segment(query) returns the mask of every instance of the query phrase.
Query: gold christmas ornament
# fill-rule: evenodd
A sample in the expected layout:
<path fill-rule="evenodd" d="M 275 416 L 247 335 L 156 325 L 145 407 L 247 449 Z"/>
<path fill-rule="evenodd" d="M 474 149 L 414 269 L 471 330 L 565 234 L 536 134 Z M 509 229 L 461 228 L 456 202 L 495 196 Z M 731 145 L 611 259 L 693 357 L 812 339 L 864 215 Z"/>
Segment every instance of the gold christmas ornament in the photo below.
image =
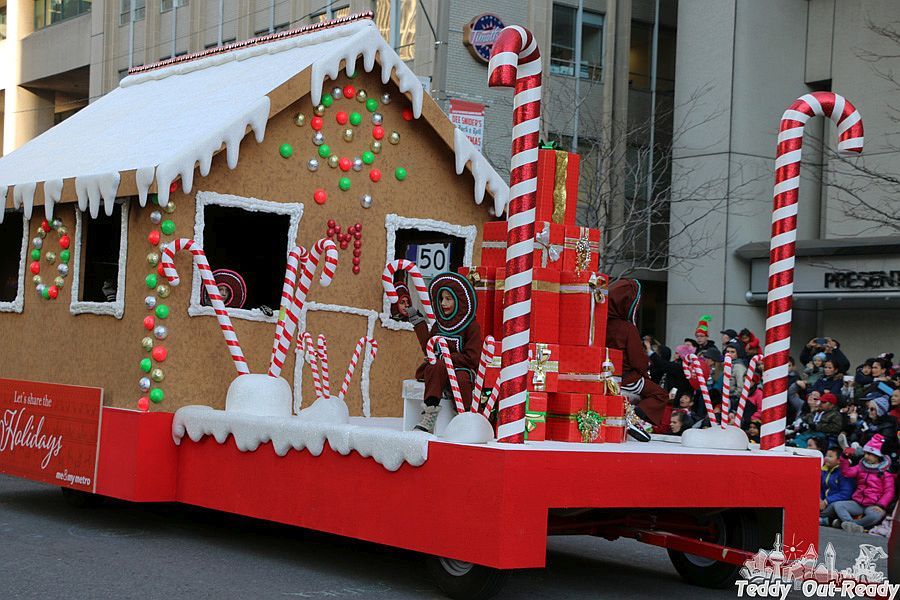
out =
<path fill-rule="evenodd" d="M 42 279 L 40 275 L 34 275 L 32 279 L 33 284 L 36 286 L 41 284 L 42 283 Z"/>
<path fill-rule="evenodd" d="M 36 234 L 39 238 L 43 239 L 46 238 L 47 233 L 40 227 L 36 230 Z"/>
<path fill-rule="evenodd" d="M 163 370 L 160 368 L 155 368 L 151 370 L 150 376 L 152 380 L 158 383 L 163 381 L 165 377 Z"/>
<path fill-rule="evenodd" d="M 148 253 L 146 259 L 149 265 L 154 267 L 158 265 L 160 258 L 159 254 L 155 252 L 150 252 L 152 253 Z"/>
<path fill-rule="evenodd" d="M 378 140 L 374 140 L 371 145 L 371 151 L 376 154 L 380 153 L 382 149 L 382 142 Z"/>
<path fill-rule="evenodd" d="M 53 252 L 47 252 L 45 255 L 45 259 L 48 264 L 54 264 L 56 260 L 56 254 Z"/>
<path fill-rule="evenodd" d="M 163 209 L 165 213 L 170 214 L 174 213 L 176 208 L 176 205 L 174 201 L 170 200 L 167 204 Z"/>
<path fill-rule="evenodd" d="M 65 279 L 61 276 L 56 276 L 54 279 L 54 284 L 59 288 L 63 287 L 65 282 Z"/>
<path fill-rule="evenodd" d="M 302 113 L 297 113 L 294 117 L 294 124 L 299 127 L 300 127 L 304 126 L 306 122 L 306 118 L 304 114 Z"/>
<path fill-rule="evenodd" d="M 352 141 L 354 137 L 354 130 L 351 128 L 346 128 L 343 132 L 343 139 L 348 142 Z"/>
<path fill-rule="evenodd" d="M 314 112 L 317 116 L 321 116 L 324 115 L 326 108 L 323 104 L 320 104 L 315 107 Z"/>
<path fill-rule="evenodd" d="M 367 100 L 367 94 L 365 90 L 361 89 L 356 93 L 356 98 L 358 102 L 363 103 Z"/>
<path fill-rule="evenodd" d="M 68 233 L 67 229 L 65 226 L 61 226 L 57 228 L 57 232 L 60 237 L 64 236 L 69 234 Z"/>
<path fill-rule="evenodd" d="M 332 168 L 337 168 L 339 164 L 339 158 L 337 155 L 333 154 L 328 158 L 328 165 Z"/>
<path fill-rule="evenodd" d="M 170 294 L 170 287 L 166 284 L 161 284 L 157 286 L 156 291 L 157 295 L 161 298 L 167 298 Z"/>
<path fill-rule="evenodd" d="M 400 141 L 400 134 L 396 131 L 392 131 L 389 136 L 389 142 L 393 145 L 397 145 Z"/>
<path fill-rule="evenodd" d="M 150 336 L 142 338 L 141 345 L 145 351 L 150 352 L 154 345 L 153 339 Z"/>

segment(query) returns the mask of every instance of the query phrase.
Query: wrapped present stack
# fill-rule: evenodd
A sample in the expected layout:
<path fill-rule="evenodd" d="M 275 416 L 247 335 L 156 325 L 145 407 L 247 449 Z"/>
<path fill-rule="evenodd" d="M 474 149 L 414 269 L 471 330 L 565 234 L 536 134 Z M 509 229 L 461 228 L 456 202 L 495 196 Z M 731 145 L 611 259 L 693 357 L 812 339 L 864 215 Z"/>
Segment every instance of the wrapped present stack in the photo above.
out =
<path fill-rule="evenodd" d="M 621 352 L 605 348 L 607 313 L 608 277 L 598 272 L 601 231 L 575 225 L 580 165 L 580 156 L 543 144 L 539 150 L 530 344 L 531 361 L 526 412 L 526 440 L 551 440 L 592 443 L 625 441 L 625 399 L 619 394 L 617 382 L 621 375 Z M 484 388 L 487 393 L 497 393 L 500 368 L 507 229 L 505 221 L 494 221 L 484 225 L 481 265 L 463 268 L 459 271 L 473 282 L 478 301 L 477 319 L 484 335 L 493 335 L 498 341 L 496 355 L 487 372 Z"/>

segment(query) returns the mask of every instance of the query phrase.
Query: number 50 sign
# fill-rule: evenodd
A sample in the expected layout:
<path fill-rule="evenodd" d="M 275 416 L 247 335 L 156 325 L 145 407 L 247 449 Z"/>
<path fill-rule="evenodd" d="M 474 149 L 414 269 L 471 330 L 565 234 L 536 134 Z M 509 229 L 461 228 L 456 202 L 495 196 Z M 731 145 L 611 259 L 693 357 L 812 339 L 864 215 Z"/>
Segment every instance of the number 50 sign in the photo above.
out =
<path fill-rule="evenodd" d="M 451 243 L 433 243 L 431 244 L 423 244 L 417 246 L 415 261 L 424 278 L 430 279 L 439 273 L 447 271 L 450 267 L 451 261 Z"/>

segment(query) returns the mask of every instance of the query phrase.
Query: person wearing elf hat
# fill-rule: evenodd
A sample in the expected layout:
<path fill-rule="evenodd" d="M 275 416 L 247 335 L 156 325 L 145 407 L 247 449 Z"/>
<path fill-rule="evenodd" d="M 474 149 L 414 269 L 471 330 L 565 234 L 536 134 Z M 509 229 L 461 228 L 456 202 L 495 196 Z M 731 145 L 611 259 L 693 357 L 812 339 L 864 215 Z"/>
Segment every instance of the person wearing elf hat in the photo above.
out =
<path fill-rule="evenodd" d="M 435 322 L 429 331 L 424 317 L 414 309 L 407 309 L 409 321 L 413 326 L 424 353 L 429 338 L 440 335 L 446 339 L 464 404 L 468 406 L 471 400 L 475 372 L 478 367 L 482 349 L 482 335 L 480 326 L 475 319 L 477 301 L 474 289 L 466 277 L 452 272 L 445 272 L 437 275 L 432 279 L 428 289 L 435 316 Z M 434 365 L 424 362 L 416 370 L 416 379 L 425 383 L 424 399 L 420 421 L 414 429 L 433 434 L 437 417 L 441 409 L 439 399 L 450 391 L 450 380 L 443 360 L 439 359 Z M 439 355 L 439 348 L 435 346 L 435 353 Z"/>
<path fill-rule="evenodd" d="M 392 318 L 399 321 L 409 321 L 410 311 L 413 310 L 412 305 L 412 299 L 411 294 L 407 285 L 396 281 L 394 285 L 398 297 L 397 302 L 392 304 L 390 308 Z"/>
<path fill-rule="evenodd" d="M 883 436 L 876 434 L 863 448 L 864 456 L 858 464 L 852 465 L 849 457 L 853 454 L 853 448 L 847 448 L 840 460 L 842 476 L 856 480 L 856 488 L 850 500 L 836 502 L 832 506 L 836 519 L 831 523 L 835 527 L 840 527 L 851 533 L 860 533 L 881 522 L 886 515 L 887 511 L 895 496 L 896 475 L 890 471 L 890 460 L 883 455 L 882 447 L 885 441 Z"/>
<path fill-rule="evenodd" d="M 700 352 L 716 348 L 715 342 L 709 338 L 709 326 L 712 319 L 711 315 L 703 315 L 700 319 L 697 327 L 695 331 L 695 339 Z"/>

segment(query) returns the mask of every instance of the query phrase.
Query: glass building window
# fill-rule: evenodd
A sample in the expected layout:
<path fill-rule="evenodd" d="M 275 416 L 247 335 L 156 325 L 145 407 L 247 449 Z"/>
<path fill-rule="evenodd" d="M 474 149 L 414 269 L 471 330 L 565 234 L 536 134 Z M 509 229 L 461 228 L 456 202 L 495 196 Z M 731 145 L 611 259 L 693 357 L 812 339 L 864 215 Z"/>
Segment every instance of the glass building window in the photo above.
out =
<path fill-rule="evenodd" d="M 338 7 L 329 7 L 310 16 L 310 18 L 312 23 L 319 23 L 338 18 L 349 16 L 350 12 L 349 4 Z"/>
<path fill-rule="evenodd" d="M 399 55 L 402 60 L 407 61 L 413 60 L 415 56 L 416 14 L 416 0 L 374 0 L 375 22 L 384 38 L 394 49 Z"/>
<path fill-rule="evenodd" d="M 7 10 L 6 6 L 2 6 L 4 7 L 0 7 L 0 40 L 6 39 L 7 35 Z"/>
<path fill-rule="evenodd" d="M 160 12 L 162 13 L 170 11 L 173 7 L 173 3 L 175 8 L 179 8 L 187 6 L 190 0 L 161 0 L 160 5 Z"/>
<path fill-rule="evenodd" d="M 35 29 L 40 29 L 64 20 L 78 16 L 87 13 L 91 12 L 91 0 L 35 0 L 34 9 L 34 25 Z M 4 7 L 4 30 L 5 28 L 5 9 Z"/>
<path fill-rule="evenodd" d="M 554 3 L 551 42 L 551 73 L 559 75 L 575 76 L 576 21 L 577 11 L 575 7 Z M 600 81 L 602 70 L 603 48 L 603 26 L 604 18 L 602 14 L 584 10 L 582 18 L 581 39 L 581 54 L 580 77 Z"/>
<path fill-rule="evenodd" d="M 652 42 L 653 25 L 649 23 L 632 22 L 629 62 L 629 84 L 632 89 L 649 91 L 651 86 Z M 676 37 L 674 30 L 661 26 L 659 30 L 657 54 L 657 90 L 663 92 L 674 91 Z"/>
<path fill-rule="evenodd" d="M 134 1 L 134 20 L 135 22 L 143 20 L 145 17 L 145 0 L 119 0 L 120 5 L 119 16 L 119 24 L 120 26 L 128 24 L 131 20 L 131 5 Z"/>

